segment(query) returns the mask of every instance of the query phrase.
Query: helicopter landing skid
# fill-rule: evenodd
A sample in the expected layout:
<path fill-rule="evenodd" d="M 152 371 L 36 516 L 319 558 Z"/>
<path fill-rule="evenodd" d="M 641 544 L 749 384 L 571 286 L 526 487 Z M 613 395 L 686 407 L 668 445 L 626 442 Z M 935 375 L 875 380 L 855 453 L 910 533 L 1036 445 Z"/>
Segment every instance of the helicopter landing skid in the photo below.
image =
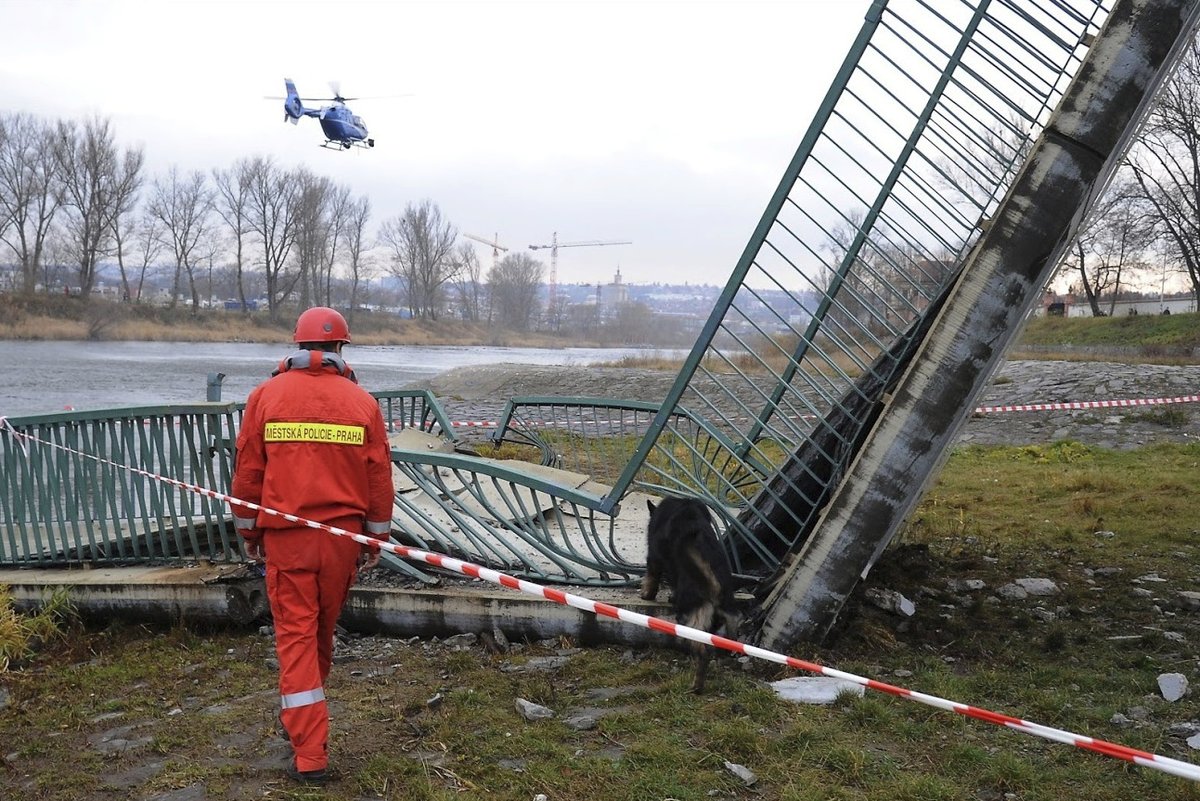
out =
<path fill-rule="evenodd" d="M 354 147 L 365 149 L 369 149 L 374 147 L 374 139 L 368 139 L 365 141 L 352 141 L 328 140 L 319 146 L 323 148 L 335 150 L 348 150 Z"/>

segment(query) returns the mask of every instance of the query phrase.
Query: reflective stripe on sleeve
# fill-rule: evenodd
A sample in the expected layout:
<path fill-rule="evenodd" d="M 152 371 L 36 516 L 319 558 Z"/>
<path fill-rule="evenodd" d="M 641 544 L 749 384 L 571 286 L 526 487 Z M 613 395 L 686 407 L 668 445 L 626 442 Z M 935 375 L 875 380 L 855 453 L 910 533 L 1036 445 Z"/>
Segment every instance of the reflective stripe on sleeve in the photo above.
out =
<path fill-rule="evenodd" d="M 256 517 L 248 518 L 234 516 L 235 529 L 239 531 L 257 528 Z"/>
<path fill-rule="evenodd" d="M 312 690 L 282 695 L 281 698 L 281 705 L 283 709 L 295 708 L 315 704 L 325 700 L 325 694 L 321 687 Z"/>
<path fill-rule="evenodd" d="M 391 521 L 389 520 L 384 522 L 367 521 L 366 526 L 366 533 L 374 535 L 386 535 L 390 534 L 391 528 Z"/>

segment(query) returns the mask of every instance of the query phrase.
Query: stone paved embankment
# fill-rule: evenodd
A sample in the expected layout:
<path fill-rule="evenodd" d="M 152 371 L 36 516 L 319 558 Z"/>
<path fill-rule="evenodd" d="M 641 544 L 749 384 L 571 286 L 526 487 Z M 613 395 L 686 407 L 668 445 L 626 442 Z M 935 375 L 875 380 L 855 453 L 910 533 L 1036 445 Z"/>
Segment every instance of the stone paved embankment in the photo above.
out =
<path fill-rule="evenodd" d="M 666 397 L 676 373 L 638 368 L 500 364 L 453 369 L 415 385 L 433 390 L 453 421 L 496 421 L 510 397 L 526 395 L 587 396 L 658 402 Z M 1011 411 L 972 415 L 958 436 L 961 443 L 992 444 L 1034 444 L 1069 439 L 1107 448 L 1129 449 L 1160 441 L 1186 442 L 1200 439 L 1200 403 L 1183 403 L 1119 408 L 1092 408 L 1076 410 Z M 1200 367 L 1094 362 L 1038 361 L 1007 361 L 979 400 L 977 406 L 1005 406 L 1031 404 L 1172 398 L 1200 394 Z"/>

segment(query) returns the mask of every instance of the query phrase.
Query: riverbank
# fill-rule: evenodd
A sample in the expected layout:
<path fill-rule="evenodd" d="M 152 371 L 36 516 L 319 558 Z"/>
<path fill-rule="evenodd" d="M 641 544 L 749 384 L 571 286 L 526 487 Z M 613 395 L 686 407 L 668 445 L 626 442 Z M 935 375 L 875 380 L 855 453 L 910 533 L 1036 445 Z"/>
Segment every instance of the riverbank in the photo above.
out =
<path fill-rule="evenodd" d="M 291 342 L 295 314 L 288 312 L 275 322 L 264 312 L 241 313 L 214 309 L 191 310 L 93 300 L 85 304 L 74 298 L 22 298 L 0 294 L 0 341 L 52 341 L 246 343 L 271 344 Z M 536 347 L 541 348 L 621 346 L 593 339 L 512 330 L 454 319 L 432 320 L 402 319 L 393 314 L 360 312 L 349 319 L 355 345 Z"/>
<path fill-rule="evenodd" d="M 1069 439 L 1095 446 L 1125 450 L 1163 442 L 1200 442 L 1200 404 L 1192 402 L 1162 403 L 1200 392 L 1200 366 L 1085 361 L 1015 360 L 1005 362 L 976 404 L 994 410 L 973 414 L 959 433 L 959 444 L 1026 445 Z M 428 388 L 441 402 L 453 421 L 495 421 L 509 398 L 519 396 L 607 397 L 658 403 L 665 399 L 676 377 L 676 370 L 623 367 L 540 366 L 513 364 L 492 364 L 456 368 L 412 384 L 412 388 Z M 1081 408 L 1054 408 L 1020 411 L 1010 407 L 1047 404 L 1082 404 Z M 1142 401 L 1146 404 L 1126 407 L 1099 405 L 1114 401 Z M 482 437 L 491 432 L 487 429 L 467 429 L 458 433 Z"/>
<path fill-rule="evenodd" d="M 0 341 L 94 341 L 290 343 L 295 310 L 283 311 L 275 321 L 264 311 L 245 313 L 215 309 L 168 308 L 146 304 L 121 303 L 100 298 L 84 302 L 76 297 L 52 296 L 24 297 L 0 293 Z M 1021 332 L 1008 358 L 1182 364 L 1200 364 L 1200 313 L 1094 318 L 1033 318 Z M 356 345 L 425 345 L 563 348 L 568 347 L 642 347 L 648 343 L 622 341 L 620 326 L 603 326 L 591 334 L 515 331 L 458 319 L 422 320 L 403 319 L 391 313 L 359 311 L 349 318 Z M 688 349 L 691 342 L 662 343 L 664 350 Z"/>

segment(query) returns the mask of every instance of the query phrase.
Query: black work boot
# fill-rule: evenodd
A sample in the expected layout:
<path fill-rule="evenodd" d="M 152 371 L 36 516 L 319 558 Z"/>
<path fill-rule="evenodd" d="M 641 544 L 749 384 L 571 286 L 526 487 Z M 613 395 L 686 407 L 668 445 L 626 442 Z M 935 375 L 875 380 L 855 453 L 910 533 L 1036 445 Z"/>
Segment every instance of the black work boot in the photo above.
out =
<path fill-rule="evenodd" d="M 310 786 L 318 786 L 325 785 L 329 780 L 329 774 L 327 770 L 323 768 L 310 771 L 298 771 L 295 760 L 293 759 L 289 764 L 287 768 L 287 775 L 300 784 Z"/>

